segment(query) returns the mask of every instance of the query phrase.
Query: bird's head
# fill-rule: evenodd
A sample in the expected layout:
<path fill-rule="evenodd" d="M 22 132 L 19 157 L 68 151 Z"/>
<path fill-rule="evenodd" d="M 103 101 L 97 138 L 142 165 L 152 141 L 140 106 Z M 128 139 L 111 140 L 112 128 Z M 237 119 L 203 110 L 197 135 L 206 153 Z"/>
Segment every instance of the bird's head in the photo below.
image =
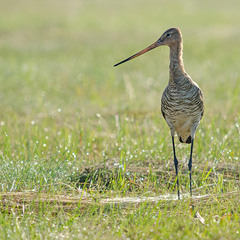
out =
<path fill-rule="evenodd" d="M 139 52 L 124 60 L 114 65 L 115 66 L 119 65 L 123 63 L 139 56 L 157 47 L 165 45 L 170 47 L 176 44 L 177 44 L 181 43 L 182 39 L 181 32 L 179 28 L 170 28 L 162 34 L 162 36 L 155 42 L 148 47 Z"/>
<path fill-rule="evenodd" d="M 173 45 L 178 44 L 182 41 L 182 37 L 181 32 L 179 28 L 171 28 L 169 29 L 163 33 L 161 37 L 157 40 L 157 44 L 159 44 L 156 46 L 166 45 L 170 47 Z"/>

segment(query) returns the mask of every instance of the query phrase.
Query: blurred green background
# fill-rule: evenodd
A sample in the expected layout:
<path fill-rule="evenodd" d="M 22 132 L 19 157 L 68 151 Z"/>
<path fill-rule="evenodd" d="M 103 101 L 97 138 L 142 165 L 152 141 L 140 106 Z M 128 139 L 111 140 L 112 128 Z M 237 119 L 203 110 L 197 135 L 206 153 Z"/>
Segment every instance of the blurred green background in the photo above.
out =
<path fill-rule="evenodd" d="M 1 194 L 0 215 L 0 239 L 170 239 L 239 239 L 239 208 L 240 80 L 240 1 L 206 0 L 198 1 L 182 0 L 123 0 L 119 1 L 101 0 L 20 0 L 0 0 L 0 190 Z M 152 203 L 101 205 L 100 200 L 117 197 L 153 197 L 171 194 L 176 197 L 172 150 L 169 128 L 161 116 L 160 105 L 161 96 L 168 82 L 169 48 L 161 47 L 114 69 L 113 65 L 148 46 L 159 38 L 164 31 L 172 27 L 179 27 L 183 35 L 184 51 L 183 56 L 186 71 L 203 90 L 205 102 L 205 113 L 196 135 L 193 158 L 193 194 L 206 198 L 195 199 L 196 208 L 206 220 L 205 226 L 189 213 L 189 198 L 180 201 L 162 200 Z M 179 161 L 181 194 L 188 194 L 189 190 L 187 161 L 189 157 L 189 146 L 177 143 L 176 148 Z M 68 201 L 68 205 L 60 205 L 63 198 Z M 229 217 L 222 221 L 223 216 L 230 213 Z M 29 198 L 24 200 L 26 193 Z M 14 198 L 16 192 L 21 192 Z"/>
<path fill-rule="evenodd" d="M 116 111 L 128 110 L 135 111 L 154 111 L 159 108 L 160 98 L 168 80 L 168 51 L 167 47 L 160 48 L 144 56 L 115 69 L 112 65 L 154 42 L 169 27 L 179 27 L 182 31 L 184 42 L 184 61 L 186 70 L 203 90 L 206 103 L 206 115 L 215 115 L 220 113 L 224 115 L 233 114 L 239 109 L 239 66 L 240 46 L 239 9 L 240 5 L 238 1 L 227 2 L 223 1 L 148 1 L 87 1 L 30 1 L 23 1 L 1 1 L 0 20 L 0 45 L 1 117 L 5 118 L 11 114 L 17 114 L 25 117 L 30 115 L 35 119 L 39 113 L 44 116 L 59 109 L 68 114 L 83 113 L 89 115 L 99 112 L 112 114 Z"/>

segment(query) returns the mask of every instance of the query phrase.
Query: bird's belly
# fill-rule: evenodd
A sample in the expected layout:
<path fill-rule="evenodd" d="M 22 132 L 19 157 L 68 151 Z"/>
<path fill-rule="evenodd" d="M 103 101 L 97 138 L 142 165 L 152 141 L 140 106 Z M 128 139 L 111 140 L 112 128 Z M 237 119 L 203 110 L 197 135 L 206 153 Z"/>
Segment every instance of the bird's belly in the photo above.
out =
<path fill-rule="evenodd" d="M 189 136 L 191 132 L 191 128 L 193 123 L 193 119 L 188 117 L 188 118 L 181 117 L 181 118 L 175 120 L 175 130 L 179 136 L 182 136 L 184 138 Z"/>
<path fill-rule="evenodd" d="M 180 140 L 181 138 L 182 142 L 186 142 L 189 137 L 190 135 L 191 137 L 191 129 L 193 125 L 198 125 L 201 118 L 195 115 L 186 114 L 182 112 L 175 112 L 174 116 L 173 118 L 173 114 L 168 115 L 167 113 L 166 116 L 166 121 L 171 129 L 175 129 L 174 130 L 177 134 Z"/>
<path fill-rule="evenodd" d="M 192 125 L 194 121 L 194 118 L 190 116 L 188 116 L 181 114 L 177 114 L 179 115 L 175 115 L 175 116 L 173 119 L 171 114 L 171 116 L 167 116 L 166 114 L 166 120 L 170 125 L 174 126 L 176 132 L 179 133 L 186 132 L 190 133 L 190 130 Z"/>

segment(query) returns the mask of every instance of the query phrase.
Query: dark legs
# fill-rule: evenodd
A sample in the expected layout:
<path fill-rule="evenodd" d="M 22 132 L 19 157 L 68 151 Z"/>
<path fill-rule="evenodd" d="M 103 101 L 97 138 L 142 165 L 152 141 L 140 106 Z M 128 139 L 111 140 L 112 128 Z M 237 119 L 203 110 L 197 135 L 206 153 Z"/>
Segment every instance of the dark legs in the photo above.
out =
<path fill-rule="evenodd" d="M 194 139 L 192 139 L 191 144 L 190 158 L 189 161 L 188 165 L 189 169 L 190 184 L 190 195 L 192 198 L 192 181 L 191 177 L 192 163 L 192 159 L 193 145 Z"/>
<path fill-rule="evenodd" d="M 177 182 L 178 198 L 180 200 L 179 182 L 178 175 L 178 161 L 176 157 L 175 146 L 174 141 L 174 137 L 172 137 L 173 150 L 174 156 L 174 162 L 176 173 Z M 192 139 L 191 142 L 191 148 L 189 161 L 188 165 L 189 169 L 190 187 L 190 195 L 192 198 L 192 174 L 191 176 L 192 172 L 191 173 L 192 169 L 192 157 L 193 147 L 194 139 Z"/>
<path fill-rule="evenodd" d="M 180 194 L 179 187 L 178 172 L 178 159 L 177 161 L 175 150 L 174 137 L 172 137 L 173 150 L 174 156 L 174 163 L 176 172 L 177 184 L 178 196 L 178 200 L 180 200 Z"/>

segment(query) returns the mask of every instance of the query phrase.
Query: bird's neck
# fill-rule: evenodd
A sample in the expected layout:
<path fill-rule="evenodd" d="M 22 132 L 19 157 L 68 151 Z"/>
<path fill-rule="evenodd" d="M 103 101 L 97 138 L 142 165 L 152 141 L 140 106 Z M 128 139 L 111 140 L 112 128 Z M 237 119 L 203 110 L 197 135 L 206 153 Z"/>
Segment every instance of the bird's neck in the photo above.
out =
<path fill-rule="evenodd" d="M 185 73 L 183 61 L 182 55 L 183 53 L 183 45 L 181 41 L 180 43 L 179 43 L 175 45 L 170 46 L 170 61 L 169 70 L 170 82 L 182 77 Z"/>

